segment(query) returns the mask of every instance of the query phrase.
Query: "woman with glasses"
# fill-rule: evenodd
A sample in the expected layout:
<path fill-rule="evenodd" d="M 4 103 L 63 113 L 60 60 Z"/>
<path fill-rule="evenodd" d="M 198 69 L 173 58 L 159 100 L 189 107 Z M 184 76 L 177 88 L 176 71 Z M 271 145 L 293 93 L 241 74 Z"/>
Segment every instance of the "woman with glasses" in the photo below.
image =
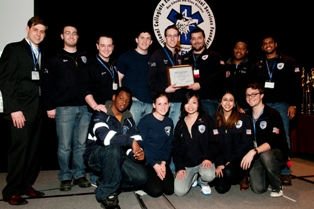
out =
<path fill-rule="evenodd" d="M 245 174 L 245 173 L 240 166 L 241 161 L 243 157 L 249 150 L 253 148 L 252 130 L 251 123 L 247 115 L 243 113 L 240 113 L 239 108 L 236 101 L 233 93 L 227 91 L 222 97 L 218 107 L 217 112 L 212 116 L 215 118 L 221 145 L 221 149 L 218 157 L 215 163 L 216 167 L 216 171 L 215 188 L 218 193 L 223 194 L 229 191 L 231 187 L 231 185 L 238 184 Z M 248 189 L 248 182 L 244 182 L 245 186 L 240 184 L 240 190 L 244 190 Z"/>

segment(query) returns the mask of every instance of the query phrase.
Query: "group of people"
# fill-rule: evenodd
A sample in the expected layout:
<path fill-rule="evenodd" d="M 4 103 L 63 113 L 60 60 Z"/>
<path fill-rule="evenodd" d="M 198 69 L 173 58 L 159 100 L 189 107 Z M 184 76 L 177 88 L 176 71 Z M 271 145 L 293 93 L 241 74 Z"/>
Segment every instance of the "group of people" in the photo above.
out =
<path fill-rule="evenodd" d="M 96 198 L 104 208 L 119 208 L 118 196 L 122 189 L 141 189 L 153 198 L 164 194 L 182 196 L 186 195 L 190 189 L 200 186 L 202 195 L 210 196 L 212 185 L 219 194 L 227 193 L 233 184 L 240 184 L 240 190 L 247 190 L 250 186 L 254 193 L 264 193 L 271 186 L 271 197 L 283 196 L 282 185 L 291 185 L 290 170 L 286 163 L 289 158 L 289 120 L 295 117 L 301 96 L 300 71 L 294 59 L 277 52 L 277 43 L 274 36 L 266 36 L 262 40 L 262 46 L 265 56 L 255 64 L 248 59 L 248 44 L 244 41 L 238 41 L 235 45 L 233 51 L 234 56 L 225 62 L 220 54 L 205 47 L 205 32 L 199 27 L 190 32 L 191 51 L 181 56 L 178 49 L 181 34 L 175 25 L 168 26 L 164 32 L 165 46 L 151 53 L 147 50 L 152 43 L 152 35 L 149 30 L 140 30 L 135 39 L 136 47 L 120 55 L 117 60 L 111 56 L 115 47 L 112 34 L 100 34 L 96 41 L 97 54 L 92 55 L 77 47 L 80 32 L 74 23 L 66 23 L 62 29 L 60 36 L 63 41 L 63 47 L 55 56 L 46 58 L 38 46 L 43 40 L 48 27 L 41 18 L 35 16 L 28 21 L 26 29 L 27 37 L 20 42 L 8 44 L 3 51 L 0 61 L 0 89 L 3 95 L 4 117 L 10 121 L 11 136 L 8 154 L 8 162 L 7 186 L 2 190 L 3 199 L 13 205 L 21 205 L 29 202 L 21 196 L 42 197 L 45 193 L 35 190 L 32 186 L 39 170 L 39 149 L 43 112 L 46 111 L 48 117 L 55 120 L 58 145 L 57 153 L 60 170 L 58 177 L 60 181 L 60 191 L 69 191 L 74 184 L 84 188 L 94 185 Z M 189 63 L 193 68 L 194 83 L 185 88 L 178 87 L 174 84 L 169 85 L 167 77 L 167 67 Z M 89 171 L 90 181 L 85 177 Z"/>

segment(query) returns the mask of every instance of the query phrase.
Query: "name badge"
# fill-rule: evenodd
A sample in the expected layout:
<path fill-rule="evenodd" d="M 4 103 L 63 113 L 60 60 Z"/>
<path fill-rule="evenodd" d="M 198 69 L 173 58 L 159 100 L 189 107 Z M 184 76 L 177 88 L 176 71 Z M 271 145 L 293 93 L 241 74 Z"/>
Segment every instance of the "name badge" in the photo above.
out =
<path fill-rule="evenodd" d="M 37 71 L 32 71 L 31 74 L 32 80 L 39 80 L 40 79 L 39 74 L 39 72 Z"/>
<path fill-rule="evenodd" d="M 194 78 L 200 78 L 200 76 L 199 69 L 195 69 L 193 72 L 194 74 Z"/>
<path fill-rule="evenodd" d="M 274 88 L 275 84 L 274 82 L 265 82 L 265 86 L 263 87 L 268 88 Z"/>
<path fill-rule="evenodd" d="M 113 82 L 112 86 L 113 90 L 117 90 L 118 88 L 118 87 L 117 83 Z"/>

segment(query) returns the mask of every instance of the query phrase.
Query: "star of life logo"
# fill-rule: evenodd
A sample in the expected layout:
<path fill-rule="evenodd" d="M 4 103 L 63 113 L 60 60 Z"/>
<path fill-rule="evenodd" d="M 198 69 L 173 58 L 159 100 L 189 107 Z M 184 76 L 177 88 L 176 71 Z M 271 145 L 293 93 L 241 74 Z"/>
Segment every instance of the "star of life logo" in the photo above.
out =
<path fill-rule="evenodd" d="M 180 45 L 181 49 L 180 54 L 182 55 L 186 53 L 191 50 L 190 37 L 190 32 L 194 29 L 198 27 L 204 30 L 205 34 L 207 49 L 212 43 L 215 35 L 216 29 L 216 25 L 214 16 L 212 11 L 208 4 L 203 0 L 161 0 L 157 6 L 154 13 L 153 20 L 153 26 L 155 35 L 157 40 L 163 48 L 165 44 L 164 37 L 164 30 L 170 25 L 176 25 L 180 33 Z"/>

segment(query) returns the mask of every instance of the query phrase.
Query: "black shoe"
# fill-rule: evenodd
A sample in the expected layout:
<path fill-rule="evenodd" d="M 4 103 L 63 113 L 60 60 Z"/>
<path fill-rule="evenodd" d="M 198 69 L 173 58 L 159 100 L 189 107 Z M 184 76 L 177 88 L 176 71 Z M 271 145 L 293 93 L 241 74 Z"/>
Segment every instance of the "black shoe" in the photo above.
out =
<path fill-rule="evenodd" d="M 280 177 L 282 184 L 283 185 L 288 186 L 292 185 L 292 183 L 290 175 L 281 175 Z"/>
<path fill-rule="evenodd" d="M 84 188 L 86 187 L 90 187 L 91 185 L 91 183 L 85 178 L 87 177 L 80 177 L 82 178 L 74 179 L 73 184 L 76 185 L 80 185 L 78 186 Z"/>
<path fill-rule="evenodd" d="M 61 181 L 61 184 L 59 190 L 62 191 L 67 191 L 71 190 L 71 180 L 63 180 L 65 181 Z"/>
<path fill-rule="evenodd" d="M 101 205 L 102 208 L 109 209 L 120 209 L 120 206 L 118 204 L 119 202 L 117 194 L 114 194 L 106 198 L 106 200 L 102 200 L 100 201 Z"/>

